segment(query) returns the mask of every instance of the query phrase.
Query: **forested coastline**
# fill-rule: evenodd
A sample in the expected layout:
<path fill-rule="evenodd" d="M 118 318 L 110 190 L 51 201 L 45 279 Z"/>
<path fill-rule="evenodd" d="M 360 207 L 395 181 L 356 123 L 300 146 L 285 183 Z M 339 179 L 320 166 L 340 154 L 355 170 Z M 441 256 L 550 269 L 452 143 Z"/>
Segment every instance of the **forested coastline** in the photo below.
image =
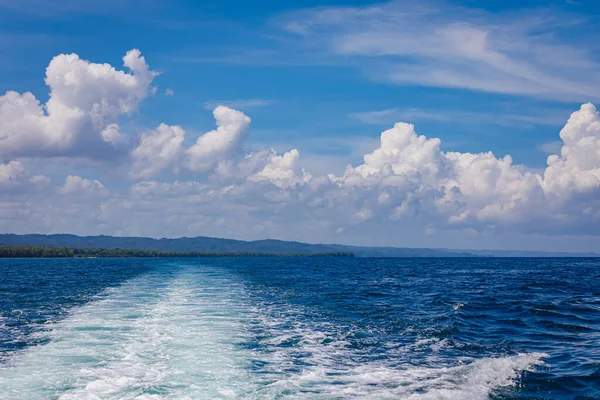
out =
<path fill-rule="evenodd" d="M 354 253 L 345 251 L 317 253 L 276 253 L 254 252 L 178 252 L 154 250 L 128 249 L 79 248 L 63 247 L 29 246 L 0 246 L 0 258 L 132 258 L 136 257 L 149 258 L 187 258 L 210 257 L 354 257 Z"/>

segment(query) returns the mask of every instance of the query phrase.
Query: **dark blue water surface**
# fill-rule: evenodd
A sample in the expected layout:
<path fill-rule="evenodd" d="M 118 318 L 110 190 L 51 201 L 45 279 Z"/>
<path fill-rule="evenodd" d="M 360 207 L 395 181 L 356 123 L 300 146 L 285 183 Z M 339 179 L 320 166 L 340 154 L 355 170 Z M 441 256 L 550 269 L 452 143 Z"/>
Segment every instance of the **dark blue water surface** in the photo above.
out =
<path fill-rule="evenodd" d="M 600 259 L 501 259 L 485 258 L 451 259 L 290 258 L 220 258 L 216 259 L 92 259 L 0 260 L 0 398 L 47 398 L 74 399 L 251 398 L 564 399 L 600 399 Z"/>
<path fill-rule="evenodd" d="M 91 300 L 101 291 L 150 270 L 155 265 L 141 260 L 117 259 L 0 259 L 0 362 L 13 352 L 38 343 L 30 334 L 34 332 L 51 328 L 51 323 L 64 317 L 71 308 L 81 305 Z"/>

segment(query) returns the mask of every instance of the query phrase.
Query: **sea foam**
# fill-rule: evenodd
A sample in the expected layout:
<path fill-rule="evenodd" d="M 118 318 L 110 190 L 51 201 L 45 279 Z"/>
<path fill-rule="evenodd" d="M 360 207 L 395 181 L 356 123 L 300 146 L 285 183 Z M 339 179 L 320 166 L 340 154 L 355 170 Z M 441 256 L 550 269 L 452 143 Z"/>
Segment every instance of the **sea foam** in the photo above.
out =
<path fill-rule="evenodd" d="M 487 399 L 495 390 L 516 384 L 521 373 L 543 363 L 544 354 L 538 353 L 458 361 L 455 365 L 443 365 L 439 361 L 428 365 L 411 364 L 411 352 L 422 346 L 445 346 L 444 340 L 424 339 L 396 350 L 397 359 L 391 361 L 361 361 L 341 327 L 325 321 L 312 321 L 302 309 L 283 302 L 276 306 L 258 302 L 247 294 L 251 291 L 234 275 L 209 266 L 174 266 L 167 273 L 153 272 L 109 290 L 85 306 L 72 310 L 68 317 L 57 323 L 46 334 L 47 344 L 32 347 L 11 358 L 10 362 L 0 367 L 0 399 L 58 399 L 62 400 L 97 399 L 270 399 L 274 398 L 311 399 L 367 398 L 372 399 Z"/>

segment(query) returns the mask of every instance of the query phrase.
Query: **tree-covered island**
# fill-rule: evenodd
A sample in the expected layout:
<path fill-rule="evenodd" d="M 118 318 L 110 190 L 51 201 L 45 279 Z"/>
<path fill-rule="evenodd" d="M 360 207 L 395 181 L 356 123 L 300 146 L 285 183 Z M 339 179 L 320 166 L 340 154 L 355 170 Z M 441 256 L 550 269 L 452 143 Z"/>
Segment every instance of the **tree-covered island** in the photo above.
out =
<path fill-rule="evenodd" d="M 354 257 L 354 253 L 346 251 L 327 252 L 319 253 L 276 253 L 254 252 L 179 252 L 155 250 L 127 249 L 80 248 L 64 247 L 24 246 L 0 246 L 0 258 L 130 258 L 134 257 L 151 258 L 176 258 L 219 257 Z"/>

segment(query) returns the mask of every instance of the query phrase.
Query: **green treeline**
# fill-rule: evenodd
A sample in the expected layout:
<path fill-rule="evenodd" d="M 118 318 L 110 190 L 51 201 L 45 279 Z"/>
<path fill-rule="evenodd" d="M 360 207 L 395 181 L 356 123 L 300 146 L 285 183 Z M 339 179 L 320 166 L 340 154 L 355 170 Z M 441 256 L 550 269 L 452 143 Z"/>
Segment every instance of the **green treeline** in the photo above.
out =
<path fill-rule="evenodd" d="M 26 246 L 0 246 L 0 258 L 112 258 L 125 258 L 134 257 L 157 258 L 182 257 L 295 257 L 354 257 L 352 252 L 341 251 L 337 252 L 291 254 L 251 252 L 178 252 L 154 250 L 122 249 L 82 248 L 60 247 Z"/>

